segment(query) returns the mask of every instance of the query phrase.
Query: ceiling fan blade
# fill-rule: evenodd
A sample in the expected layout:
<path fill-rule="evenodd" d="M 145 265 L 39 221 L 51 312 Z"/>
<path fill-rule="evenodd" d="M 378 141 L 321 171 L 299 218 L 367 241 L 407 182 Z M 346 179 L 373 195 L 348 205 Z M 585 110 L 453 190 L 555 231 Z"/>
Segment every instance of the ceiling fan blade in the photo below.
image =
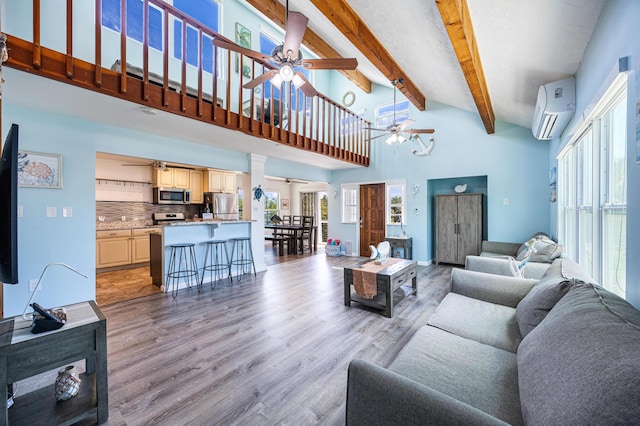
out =
<path fill-rule="evenodd" d="M 303 84 L 298 86 L 299 89 L 308 97 L 313 97 L 319 94 L 316 90 L 306 78 L 302 72 L 298 71 L 294 74 L 298 77 L 304 82 Z"/>
<path fill-rule="evenodd" d="M 298 58 L 298 53 L 308 22 L 308 18 L 301 13 L 297 12 L 288 12 L 283 49 L 285 56 L 287 56 L 289 50 L 292 52 L 290 58 L 294 59 Z"/>
<path fill-rule="evenodd" d="M 404 130 L 405 133 L 414 134 L 435 133 L 434 132 L 436 131 L 433 129 L 407 129 L 409 130 Z"/>
<path fill-rule="evenodd" d="M 257 60 L 264 61 L 273 61 L 273 58 L 262 53 L 251 50 L 240 46 L 234 43 L 228 42 L 221 39 L 214 38 L 212 42 L 214 46 L 223 48 L 237 52 L 243 55 Z"/>
<path fill-rule="evenodd" d="M 384 136 L 390 136 L 386 133 L 383 133 L 381 134 L 370 138 L 370 140 L 372 140 L 383 137 Z"/>
<path fill-rule="evenodd" d="M 358 64 L 357 59 L 353 58 L 327 58 L 325 59 L 307 59 L 302 61 L 302 67 L 310 69 L 325 69 L 348 70 L 355 70 Z"/>
<path fill-rule="evenodd" d="M 243 88 L 248 89 L 252 89 L 258 86 L 271 78 L 277 74 L 279 72 L 276 70 L 269 70 L 258 77 L 248 82 L 243 85 Z"/>
<path fill-rule="evenodd" d="M 383 131 L 384 132 L 388 130 L 383 128 L 369 127 L 363 127 L 363 130 L 379 131 Z"/>
<path fill-rule="evenodd" d="M 411 119 L 407 119 L 397 125 L 397 130 L 402 131 L 406 128 L 414 124 L 415 122 L 415 121 Z"/>

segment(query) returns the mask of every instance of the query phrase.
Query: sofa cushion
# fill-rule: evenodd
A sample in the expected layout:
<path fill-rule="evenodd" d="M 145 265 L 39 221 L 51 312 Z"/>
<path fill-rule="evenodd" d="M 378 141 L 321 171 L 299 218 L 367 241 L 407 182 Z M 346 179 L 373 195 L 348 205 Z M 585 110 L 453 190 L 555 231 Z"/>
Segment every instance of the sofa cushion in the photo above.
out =
<path fill-rule="evenodd" d="M 431 326 L 425 326 L 420 328 L 403 348 L 389 368 L 390 370 L 451 397 L 459 400 L 506 422 L 512 424 L 522 424 L 520 407 L 516 361 L 516 354 L 452 334 Z"/>
<path fill-rule="evenodd" d="M 640 313 L 624 300 L 596 285 L 590 283 L 574 285 L 556 305 L 542 323 L 523 339 L 517 355 L 520 395 L 525 424 L 637 424 L 640 416 Z"/>
<path fill-rule="evenodd" d="M 559 245 L 545 234 L 539 233 L 526 242 L 519 248 L 515 260 L 522 261 L 550 263 L 555 259 L 562 255 L 562 246 Z"/>
<path fill-rule="evenodd" d="M 574 284 L 582 282 L 593 282 L 593 279 L 580 268 L 575 262 L 570 259 L 565 257 L 556 259 L 547 270 L 541 279 L 523 299 L 518 304 L 516 308 L 516 317 L 521 335 L 524 337 L 540 323 L 555 305 L 567 292 Z"/>
<path fill-rule="evenodd" d="M 520 342 L 521 338 L 515 316 L 515 309 L 510 307 L 487 302 L 453 293 L 449 293 L 443 300 L 427 324 L 457 335 L 515 353 Z"/>

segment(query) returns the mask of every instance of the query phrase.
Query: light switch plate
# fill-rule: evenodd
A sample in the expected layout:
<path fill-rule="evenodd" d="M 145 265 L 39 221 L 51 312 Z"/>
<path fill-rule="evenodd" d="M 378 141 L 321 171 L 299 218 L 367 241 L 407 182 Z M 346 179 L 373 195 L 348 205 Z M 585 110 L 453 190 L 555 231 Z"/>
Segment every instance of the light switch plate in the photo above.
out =
<path fill-rule="evenodd" d="M 73 211 L 72 207 L 68 206 L 63 206 L 62 211 L 62 213 L 63 217 L 67 218 L 68 217 L 72 217 L 73 213 Z"/>
<path fill-rule="evenodd" d="M 510 199 L 508 198 L 504 198 L 503 201 L 503 205 L 506 206 L 510 205 Z"/>
<path fill-rule="evenodd" d="M 17 217 L 22 218 L 24 215 L 24 210 L 23 205 L 18 205 L 17 212 Z"/>
<path fill-rule="evenodd" d="M 57 217 L 57 209 L 54 205 L 53 207 L 49 206 L 47 207 L 46 208 L 46 217 L 49 218 L 53 218 Z"/>

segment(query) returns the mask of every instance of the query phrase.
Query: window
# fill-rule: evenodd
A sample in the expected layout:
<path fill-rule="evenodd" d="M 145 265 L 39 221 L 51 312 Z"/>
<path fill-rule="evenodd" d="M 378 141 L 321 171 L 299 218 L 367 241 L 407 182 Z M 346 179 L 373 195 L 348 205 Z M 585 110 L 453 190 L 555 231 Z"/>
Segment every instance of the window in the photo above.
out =
<path fill-rule="evenodd" d="M 126 0 L 126 13 L 127 17 L 126 22 L 127 36 L 139 42 L 143 42 L 143 4 L 142 0 Z M 102 0 L 102 26 L 120 33 L 121 27 L 121 5 L 120 0 Z M 149 46 L 158 50 L 162 50 L 162 12 L 151 4 L 148 5 L 149 15 Z"/>
<path fill-rule="evenodd" d="M 342 185 L 341 189 L 342 195 L 342 223 L 358 223 L 358 189 L 356 185 Z"/>
<path fill-rule="evenodd" d="M 376 122 L 376 127 L 386 128 L 388 126 L 392 125 L 394 121 L 394 104 L 389 104 L 377 108 L 375 116 Z M 405 101 L 396 102 L 395 115 L 395 119 L 396 123 L 400 123 L 409 118 L 409 100 L 403 100 Z"/>
<path fill-rule="evenodd" d="M 167 2 L 190 17 L 217 32 L 219 27 L 219 4 L 213 0 L 174 0 Z M 188 64 L 198 66 L 200 56 L 202 52 L 203 70 L 211 73 L 213 69 L 213 52 L 212 37 L 202 34 L 201 53 L 198 37 L 198 30 L 187 24 L 186 29 L 186 59 Z M 143 43 L 143 0 L 126 0 L 127 28 L 127 37 Z M 158 50 L 163 51 L 163 11 L 149 3 L 149 46 Z M 117 32 L 121 30 L 121 0 L 102 0 L 102 25 Z M 173 17 L 173 31 L 170 35 L 170 44 L 173 49 L 173 56 L 178 59 L 182 59 L 183 22 Z"/>
<path fill-rule="evenodd" d="M 264 219 L 266 223 L 271 221 L 271 217 L 275 215 L 279 215 L 280 196 L 279 192 L 269 192 L 265 191 L 263 195 L 264 195 L 264 201 L 265 205 L 264 212 Z"/>
<path fill-rule="evenodd" d="M 404 184 L 386 184 L 387 196 L 386 195 L 387 204 L 387 224 L 399 225 L 404 223 L 404 213 L 405 188 Z"/>
<path fill-rule="evenodd" d="M 564 246 L 567 255 L 576 260 L 598 281 L 609 290 L 624 298 L 626 285 L 626 154 L 627 81 L 626 74 L 620 74 L 592 111 L 582 128 L 559 156 L 558 233 L 560 241 Z"/>

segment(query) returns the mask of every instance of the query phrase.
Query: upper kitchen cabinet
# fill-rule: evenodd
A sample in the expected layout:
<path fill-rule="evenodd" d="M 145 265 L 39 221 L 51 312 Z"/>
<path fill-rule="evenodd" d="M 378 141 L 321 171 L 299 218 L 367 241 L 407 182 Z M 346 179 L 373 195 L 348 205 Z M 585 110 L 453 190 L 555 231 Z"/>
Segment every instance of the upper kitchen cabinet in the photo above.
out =
<path fill-rule="evenodd" d="M 204 172 L 201 170 L 189 170 L 190 182 L 190 195 L 192 204 L 204 204 L 203 184 L 203 180 Z"/>
<path fill-rule="evenodd" d="M 190 189 L 190 170 L 181 168 L 167 168 L 165 169 L 155 169 L 154 178 L 154 186 L 166 188 L 175 188 Z"/>
<path fill-rule="evenodd" d="M 207 169 L 205 173 L 204 180 L 204 192 L 213 192 L 236 193 L 236 174 L 233 172 Z"/>

